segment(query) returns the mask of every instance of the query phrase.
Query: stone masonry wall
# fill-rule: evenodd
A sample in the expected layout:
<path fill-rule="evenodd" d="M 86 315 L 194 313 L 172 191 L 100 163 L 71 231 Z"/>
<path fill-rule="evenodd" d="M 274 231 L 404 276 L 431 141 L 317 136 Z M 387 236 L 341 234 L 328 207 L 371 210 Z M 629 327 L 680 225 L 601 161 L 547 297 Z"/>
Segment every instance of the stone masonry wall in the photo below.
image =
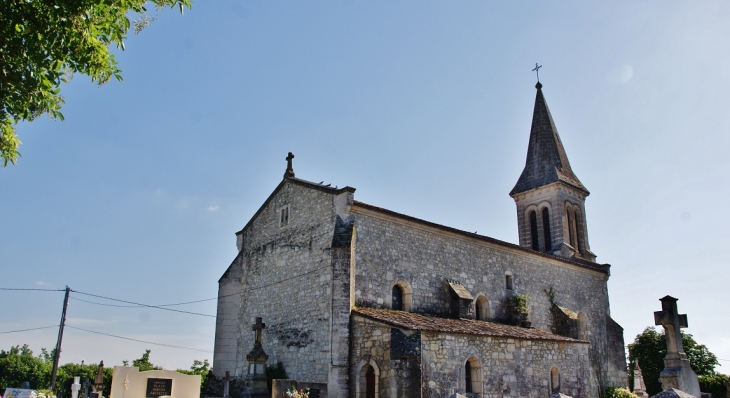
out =
<path fill-rule="evenodd" d="M 331 246 L 335 223 L 334 190 L 313 189 L 286 179 L 247 226 L 239 240 L 242 251 L 230 268 L 240 268 L 240 286 L 242 290 L 236 316 L 238 320 L 236 331 L 237 347 L 235 369 L 215 369 L 216 374 L 224 374 L 225 370 L 231 370 L 233 375 L 242 376 L 246 373 L 246 356 L 253 347 L 254 337 L 252 326 L 259 315 L 266 325 L 262 335 L 263 348 L 269 357 L 268 365 L 281 361 L 290 378 L 302 381 L 327 383 L 329 377 L 331 336 L 332 272 Z M 229 269 L 220 284 L 220 296 L 235 273 Z M 280 210 L 289 205 L 289 217 L 287 225 L 280 225 Z M 228 332 L 222 332 L 215 338 L 225 341 L 232 338 Z M 219 361 L 219 366 L 231 363 Z"/>
<path fill-rule="evenodd" d="M 444 288 L 446 278 L 460 281 L 477 300 L 481 294 L 488 300 L 490 319 L 506 319 L 506 300 L 515 292 L 529 296 L 530 319 L 533 327 L 550 331 L 552 321 L 551 304 L 546 291 L 553 289 L 556 304 L 584 314 L 587 320 L 586 337 L 591 343 L 592 371 L 590 376 L 593 393 L 598 396 L 599 386 L 608 386 L 615 379 L 607 365 L 609 361 L 606 328 L 606 318 L 609 306 L 606 274 L 576 266 L 560 260 L 444 230 L 356 204 L 351 209 L 357 220 L 356 227 L 358 246 L 356 253 L 355 300 L 357 306 L 390 308 L 392 286 L 400 281 L 407 283 L 412 289 L 411 311 L 448 316 L 449 302 L 448 291 Z M 512 274 L 513 290 L 507 290 L 505 274 Z"/>
<path fill-rule="evenodd" d="M 353 338 L 351 380 L 351 391 L 362 393 L 353 397 L 364 397 L 363 366 L 370 365 L 376 367 L 378 396 L 384 398 L 445 398 L 455 393 L 466 394 L 465 363 L 471 358 L 478 359 L 482 397 L 528 397 L 543 398 L 549 396 L 549 377 L 551 368 L 556 367 L 560 375 L 560 392 L 576 398 L 590 397 L 589 375 L 590 371 L 589 344 L 577 342 L 573 343 L 533 340 L 525 340 L 421 331 L 400 330 L 374 320 L 354 314 L 352 324 Z M 393 357 L 393 332 L 411 335 L 418 341 L 418 358 Z"/>
<path fill-rule="evenodd" d="M 237 266 L 230 266 L 219 282 L 218 301 L 217 308 L 215 342 L 213 365 L 214 374 L 218 377 L 224 377 L 227 369 L 233 374 L 236 367 L 236 356 L 238 345 L 238 329 L 239 321 L 238 317 L 241 300 L 241 282 L 242 270 L 235 259 L 233 263 Z"/>
<path fill-rule="evenodd" d="M 420 344 L 405 353 L 396 351 L 396 355 L 392 356 L 391 337 L 393 333 L 402 333 L 412 337 L 416 337 L 417 342 L 419 336 L 413 336 L 417 331 L 395 329 L 388 325 L 354 314 L 351 323 L 352 338 L 350 380 L 351 397 L 364 398 L 364 366 L 369 365 L 374 367 L 376 375 L 377 396 L 381 398 L 411 398 L 420 396 L 421 382 L 421 367 Z"/>
<path fill-rule="evenodd" d="M 570 343 L 550 341 L 530 340 L 424 332 L 422 337 L 423 357 L 423 398 L 440 398 L 449 396 L 454 393 L 464 394 L 466 390 L 465 363 L 471 358 L 477 358 L 479 367 L 478 372 L 482 378 L 481 398 L 522 397 L 544 398 L 550 395 L 549 381 L 551 368 L 557 367 L 560 377 L 560 392 L 575 398 L 591 397 L 589 383 L 590 364 L 588 351 L 589 345 L 585 343 Z"/>

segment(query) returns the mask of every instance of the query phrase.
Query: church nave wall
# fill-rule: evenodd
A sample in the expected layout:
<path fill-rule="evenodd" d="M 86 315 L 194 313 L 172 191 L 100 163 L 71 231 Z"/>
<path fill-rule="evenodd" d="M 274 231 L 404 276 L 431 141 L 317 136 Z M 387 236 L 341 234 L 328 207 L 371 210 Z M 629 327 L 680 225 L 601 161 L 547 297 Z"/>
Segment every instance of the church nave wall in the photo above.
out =
<path fill-rule="evenodd" d="M 551 302 L 547 293 L 552 289 L 555 303 L 577 314 L 581 312 L 586 324 L 584 338 L 591 342 L 594 371 L 590 379 L 593 386 L 612 384 L 608 371 L 609 351 L 606 332 L 606 318 L 608 310 L 607 274 L 584 268 L 559 259 L 453 232 L 378 213 L 366 208 L 354 206 L 352 211 L 356 216 L 357 249 L 356 254 L 355 299 L 357 306 L 384 308 L 391 308 L 393 285 L 400 281 L 407 283 L 412 291 L 410 295 L 410 311 L 450 317 L 450 299 L 446 280 L 458 280 L 476 299 L 482 294 L 488 301 L 489 319 L 500 321 L 508 319 L 507 300 L 515 294 L 525 294 L 529 299 L 530 320 L 533 327 L 544 330 L 552 330 Z M 507 288 L 506 274 L 511 276 L 512 290 Z"/>

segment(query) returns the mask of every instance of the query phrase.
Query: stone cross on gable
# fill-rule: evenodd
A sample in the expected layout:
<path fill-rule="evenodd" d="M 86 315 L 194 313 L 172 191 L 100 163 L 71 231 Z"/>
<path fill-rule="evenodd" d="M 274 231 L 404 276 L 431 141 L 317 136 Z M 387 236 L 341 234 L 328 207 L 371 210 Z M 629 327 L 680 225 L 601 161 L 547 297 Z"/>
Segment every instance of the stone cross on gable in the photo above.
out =
<path fill-rule="evenodd" d="M 262 330 L 265 329 L 266 325 L 262 322 L 262 318 L 260 317 L 256 317 L 256 323 L 252 326 L 252 330 L 255 331 L 255 344 L 261 344 Z"/>
<path fill-rule="evenodd" d="M 681 328 L 688 328 L 687 314 L 678 314 L 677 305 L 677 299 L 670 296 L 666 296 L 660 299 L 662 303 L 662 311 L 654 312 L 655 325 L 661 325 L 665 330 L 665 334 L 667 338 L 667 357 L 669 358 L 671 354 L 684 354 L 681 337 Z"/>
<path fill-rule="evenodd" d="M 287 164 L 287 168 L 285 172 L 285 177 L 294 177 L 295 175 L 293 170 L 292 161 L 294 157 L 293 153 L 289 152 L 287 158 L 286 156 Z"/>

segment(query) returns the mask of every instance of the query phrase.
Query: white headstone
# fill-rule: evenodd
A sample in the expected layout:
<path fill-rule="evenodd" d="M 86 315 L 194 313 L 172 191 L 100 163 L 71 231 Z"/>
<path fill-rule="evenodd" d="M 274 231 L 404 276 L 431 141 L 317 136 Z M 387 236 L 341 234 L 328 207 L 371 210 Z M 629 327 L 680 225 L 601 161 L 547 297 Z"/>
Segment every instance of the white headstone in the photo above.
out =
<path fill-rule="evenodd" d="M 81 390 L 80 377 L 74 377 L 74 382 L 71 387 L 72 393 L 72 398 L 78 398 L 78 395 L 80 388 Z"/>
<path fill-rule="evenodd" d="M 115 366 L 113 374 L 110 398 L 138 398 L 142 397 L 153 398 L 200 398 L 201 379 L 201 375 L 187 375 L 173 371 L 163 370 L 156 370 L 140 372 L 136 367 Z"/>

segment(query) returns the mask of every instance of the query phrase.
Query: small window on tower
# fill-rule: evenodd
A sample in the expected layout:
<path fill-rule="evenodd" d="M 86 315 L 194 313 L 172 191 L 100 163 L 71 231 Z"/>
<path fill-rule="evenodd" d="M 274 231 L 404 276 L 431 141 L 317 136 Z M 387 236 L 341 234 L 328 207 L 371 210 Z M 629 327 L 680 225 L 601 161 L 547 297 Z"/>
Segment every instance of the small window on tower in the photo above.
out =
<path fill-rule="evenodd" d="M 284 226 L 288 225 L 289 219 L 289 207 L 288 205 L 283 207 L 280 210 L 280 220 L 279 218 L 280 223 L 280 227 L 284 227 Z"/>
<path fill-rule="evenodd" d="M 506 289 L 509 290 L 513 290 L 513 280 L 512 275 L 507 274 L 505 277 L 506 277 Z"/>

